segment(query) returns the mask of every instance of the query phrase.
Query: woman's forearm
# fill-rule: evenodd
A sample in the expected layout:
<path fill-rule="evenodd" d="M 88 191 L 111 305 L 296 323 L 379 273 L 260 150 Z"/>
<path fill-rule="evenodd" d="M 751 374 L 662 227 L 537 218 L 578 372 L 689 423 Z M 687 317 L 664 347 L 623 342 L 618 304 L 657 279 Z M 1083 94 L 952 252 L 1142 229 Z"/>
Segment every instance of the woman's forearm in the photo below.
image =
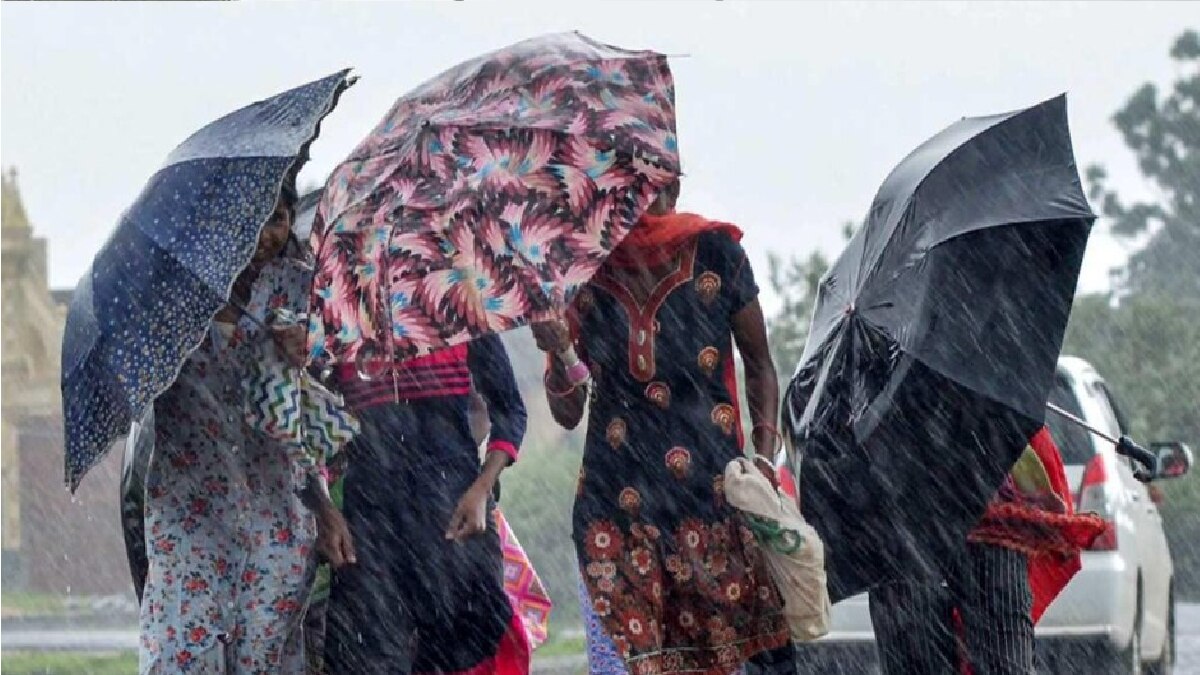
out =
<path fill-rule="evenodd" d="M 573 429 L 577 427 L 582 418 L 586 400 L 586 386 L 579 386 L 572 388 L 565 366 L 557 356 L 550 356 L 548 369 L 546 374 L 545 385 L 547 399 L 552 415 L 557 423 L 567 429 Z"/>
<path fill-rule="evenodd" d="M 489 491 L 493 488 L 498 480 L 501 473 L 504 469 L 511 461 L 511 457 L 502 451 L 492 450 L 487 452 L 480 474 L 479 480 L 484 482 Z"/>
<path fill-rule="evenodd" d="M 733 331 L 736 344 L 742 355 L 746 374 L 747 403 L 753 427 L 752 434 L 754 447 L 757 454 L 772 462 L 781 445 L 782 438 L 776 427 L 779 409 L 778 381 L 768 343 L 764 318 L 758 301 L 754 300 L 736 314 L 733 321 Z"/>
<path fill-rule="evenodd" d="M 779 405 L 778 382 L 773 363 L 768 355 L 764 358 L 746 360 L 746 381 L 747 403 L 753 427 L 752 440 L 756 452 L 770 461 L 774 461 L 774 456 L 779 448 L 781 438 L 776 427 Z"/>
<path fill-rule="evenodd" d="M 326 486 L 320 476 L 310 473 L 308 479 L 300 492 L 301 503 L 314 513 L 319 515 L 336 509 Z"/>

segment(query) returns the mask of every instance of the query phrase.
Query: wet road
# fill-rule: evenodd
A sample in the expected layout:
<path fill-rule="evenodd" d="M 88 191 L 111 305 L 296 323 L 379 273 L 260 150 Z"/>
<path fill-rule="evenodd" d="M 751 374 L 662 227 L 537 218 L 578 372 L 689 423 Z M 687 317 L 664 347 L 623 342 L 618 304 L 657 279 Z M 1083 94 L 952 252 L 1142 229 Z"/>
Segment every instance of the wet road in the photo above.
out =
<path fill-rule="evenodd" d="M 4 650 L 25 651 L 62 650 L 100 652 L 136 649 L 137 636 L 135 631 L 107 630 L 18 630 L 4 630 L 0 643 Z M 1179 604 L 1177 608 L 1177 660 L 1176 675 L 1200 675 L 1200 604 Z M 561 656 L 535 660 L 535 672 L 541 674 L 572 675 L 586 671 L 586 661 L 580 656 Z"/>
<path fill-rule="evenodd" d="M 1200 675 L 1200 604 L 1181 604 L 1176 606 L 1177 640 L 1178 656 L 1177 660 L 1176 675 Z"/>

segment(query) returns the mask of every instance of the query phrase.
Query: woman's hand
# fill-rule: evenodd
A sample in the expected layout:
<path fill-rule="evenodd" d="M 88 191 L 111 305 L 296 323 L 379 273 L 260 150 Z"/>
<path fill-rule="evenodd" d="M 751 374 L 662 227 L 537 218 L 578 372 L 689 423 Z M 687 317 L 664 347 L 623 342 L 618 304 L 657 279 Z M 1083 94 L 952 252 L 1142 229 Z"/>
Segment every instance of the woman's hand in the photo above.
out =
<path fill-rule="evenodd" d="M 494 482 L 482 477 L 475 481 L 462 496 L 452 517 L 445 534 L 446 539 L 460 542 L 470 537 L 484 533 L 487 529 L 488 503 Z"/>
<path fill-rule="evenodd" d="M 753 460 L 756 467 L 760 472 L 768 481 L 774 489 L 778 490 L 780 486 L 777 472 L 776 472 L 772 462 L 762 455 L 755 455 Z"/>
<path fill-rule="evenodd" d="M 307 329 L 304 325 L 295 324 L 284 326 L 271 326 L 272 336 L 284 356 L 291 365 L 298 367 L 303 367 L 307 360 Z"/>
<path fill-rule="evenodd" d="M 569 328 L 563 320 L 551 320 L 530 325 L 537 345 L 539 349 L 545 352 L 556 353 L 563 351 L 571 344 Z"/>
<path fill-rule="evenodd" d="M 351 534 L 342 513 L 330 504 L 317 512 L 317 519 L 318 535 L 316 545 L 319 554 L 325 559 L 336 569 L 348 564 L 353 564 L 357 562 Z"/>

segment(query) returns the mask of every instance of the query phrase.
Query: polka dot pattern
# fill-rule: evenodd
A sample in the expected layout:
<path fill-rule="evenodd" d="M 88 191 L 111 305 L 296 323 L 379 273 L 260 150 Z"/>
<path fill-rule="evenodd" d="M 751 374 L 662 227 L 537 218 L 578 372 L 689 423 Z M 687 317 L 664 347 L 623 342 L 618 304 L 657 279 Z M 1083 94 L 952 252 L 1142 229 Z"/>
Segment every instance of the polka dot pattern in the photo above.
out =
<path fill-rule="evenodd" d="M 172 152 L 164 166 L 154 174 L 94 260 L 72 298 L 64 334 L 62 388 L 66 444 L 64 476 L 73 491 L 85 473 L 100 460 L 114 442 L 175 379 L 183 362 L 200 342 L 214 314 L 226 303 L 233 281 L 250 260 L 263 224 L 272 212 L 280 189 L 289 172 L 297 171 L 309 143 L 316 137 L 320 121 L 331 111 L 340 93 L 352 83 L 345 70 L 237 110 L 199 130 Z"/>

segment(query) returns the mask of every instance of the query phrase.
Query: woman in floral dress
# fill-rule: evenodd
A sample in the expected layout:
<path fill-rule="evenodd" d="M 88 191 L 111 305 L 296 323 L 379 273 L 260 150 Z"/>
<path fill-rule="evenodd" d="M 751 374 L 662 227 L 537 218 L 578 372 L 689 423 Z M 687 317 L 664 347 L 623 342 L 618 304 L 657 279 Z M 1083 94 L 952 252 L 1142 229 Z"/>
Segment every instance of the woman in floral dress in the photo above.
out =
<path fill-rule="evenodd" d="M 539 324 L 534 331 L 539 347 L 555 356 L 571 343 L 594 377 L 584 455 L 573 518 L 575 542 L 590 605 L 631 673 L 732 673 L 745 663 L 748 672 L 794 672 L 795 663 L 781 601 L 750 531 L 724 499 L 722 478 L 727 462 L 743 454 L 734 362 L 734 342 L 743 355 L 754 445 L 762 472 L 774 479 L 771 459 L 782 442 L 776 428 L 778 389 L 753 275 L 734 226 L 672 211 L 678 192 L 677 184 L 665 192 L 576 299 L 567 323 Z M 584 387 L 572 388 L 563 361 L 552 355 L 546 377 L 546 391 L 555 419 L 571 429 L 582 419 L 588 397 Z"/>
<path fill-rule="evenodd" d="M 302 262 L 286 256 L 295 192 L 286 187 L 273 216 L 263 229 L 253 261 L 234 286 L 231 303 L 215 317 L 207 337 L 185 363 L 175 384 L 155 402 L 155 451 L 146 476 L 145 499 L 146 544 L 149 566 L 141 607 L 140 673 L 303 673 L 304 665 L 300 627 L 318 547 L 335 565 L 354 560 L 346 526 L 319 486 L 315 463 L 304 454 L 249 429 L 245 422 L 248 394 L 246 383 L 256 358 L 301 358 L 302 329 L 268 329 L 263 326 L 269 311 L 282 308 L 305 312 L 311 273 Z"/>

